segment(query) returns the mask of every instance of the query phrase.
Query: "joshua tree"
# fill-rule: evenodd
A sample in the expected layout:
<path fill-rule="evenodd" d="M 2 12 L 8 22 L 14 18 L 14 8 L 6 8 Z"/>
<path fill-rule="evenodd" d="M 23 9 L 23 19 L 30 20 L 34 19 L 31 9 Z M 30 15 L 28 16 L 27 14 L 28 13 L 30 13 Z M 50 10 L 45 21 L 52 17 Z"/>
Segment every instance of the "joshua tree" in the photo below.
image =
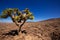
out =
<path fill-rule="evenodd" d="M 9 17 L 11 17 L 12 21 L 19 27 L 19 31 L 18 29 L 19 33 L 21 30 L 21 28 L 26 21 L 26 20 L 30 19 L 30 20 L 34 19 L 34 17 L 31 12 L 30 12 L 28 8 L 24 9 L 26 10 L 21 11 L 17 8 L 8 8 L 4 10 L 3 9 L 1 16 L 0 14 L 0 18 L 5 18 L 5 19 Z M 22 23 L 22 21 L 23 21 L 23 22 Z M 23 24 L 20 24 L 21 23 Z"/>

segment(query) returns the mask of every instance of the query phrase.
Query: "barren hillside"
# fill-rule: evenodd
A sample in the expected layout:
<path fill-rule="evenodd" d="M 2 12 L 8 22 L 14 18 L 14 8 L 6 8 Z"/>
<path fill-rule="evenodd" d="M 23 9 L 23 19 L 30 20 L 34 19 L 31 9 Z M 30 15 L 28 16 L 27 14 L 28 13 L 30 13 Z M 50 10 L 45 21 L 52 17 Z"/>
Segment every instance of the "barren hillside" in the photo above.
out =
<path fill-rule="evenodd" d="M 13 23 L 1 23 L 0 21 L 0 40 L 60 40 L 60 18 L 55 18 L 57 19 L 49 19 L 44 21 L 36 22 L 27 22 L 23 25 L 22 30 L 22 32 L 17 35 L 13 36 L 14 35 L 4 35 L 2 34 L 8 33 L 12 30 L 17 30 L 19 28 Z M 23 32 L 23 30 L 24 30 L 24 31 Z"/>

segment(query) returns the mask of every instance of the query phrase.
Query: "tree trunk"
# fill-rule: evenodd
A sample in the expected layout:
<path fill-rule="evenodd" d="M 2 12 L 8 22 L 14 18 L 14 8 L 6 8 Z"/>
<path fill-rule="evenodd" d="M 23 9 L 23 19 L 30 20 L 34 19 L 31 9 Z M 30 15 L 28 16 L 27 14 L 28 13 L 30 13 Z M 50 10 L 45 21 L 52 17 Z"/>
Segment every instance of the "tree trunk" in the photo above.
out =
<path fill-rule="evenodd" d="M 21 29 L 25 22 L 25 19 L 24 21 L 19 27 L 19 31 L 20 33 Z"/>
<path fill-rule="evenodd" d="M 14 23 L 19 27 L 18 32 L 20 32 L 22 27 L 26 21 L 25 19 L 21 25 L 17 23 L 19 22 L 15 20 L 14 19 L 12 15 L 10 15 L 11 18 Z"/>

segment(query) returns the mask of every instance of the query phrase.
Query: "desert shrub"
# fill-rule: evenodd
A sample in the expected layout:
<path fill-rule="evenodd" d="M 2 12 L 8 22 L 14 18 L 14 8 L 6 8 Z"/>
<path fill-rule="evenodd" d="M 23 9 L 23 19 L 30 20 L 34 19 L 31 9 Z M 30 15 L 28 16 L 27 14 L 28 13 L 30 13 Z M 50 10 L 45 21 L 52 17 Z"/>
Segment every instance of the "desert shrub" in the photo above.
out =
<path fill-rule="evenodd" d="M 25 9 L 25 11 L 21 12 L 23 11 L 21 11 L 17 8 L 5 8 L 7 9 L 3 10 L 1 16 L 0 14 L 0 18 L 6 18 L 10 17 L 15 24 L 19 27 L 19 33 L 21 30 L 21 28 L 28 19 L 33 20 L 34 18 L 33 14 L 28 10 L 30 9 Z M 22 23 L 23 24 L 18 24 L 18 23 Z M 23 14 L 23 12 L 24 12 L 24 13 Z M 24 22 L 21 22 L 22 21 Z"/>

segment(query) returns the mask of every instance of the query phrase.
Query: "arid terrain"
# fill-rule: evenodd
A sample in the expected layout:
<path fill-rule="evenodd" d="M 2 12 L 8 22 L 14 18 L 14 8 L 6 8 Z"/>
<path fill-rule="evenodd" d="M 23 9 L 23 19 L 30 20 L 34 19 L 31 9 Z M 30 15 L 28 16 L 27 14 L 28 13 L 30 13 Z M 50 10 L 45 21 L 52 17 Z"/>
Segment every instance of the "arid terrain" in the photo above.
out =
<path fill-rule="evenodd" d="M 42 21 L 36 22 L 27 22 L 23 25 L 22 30 L 22 31 L 25 30 L 25 32 L 21 32 L 17 35 L 13 36 L 14 35 L 4 35 L 2 34 L 8 33 L 12 30 L 18 30 L 18 27 L 13 23 L 4 23 L 0 22 L 0 40 L 60 40 L 60 18 L 53 18 L 55 19 L 50 19 Z"/>

